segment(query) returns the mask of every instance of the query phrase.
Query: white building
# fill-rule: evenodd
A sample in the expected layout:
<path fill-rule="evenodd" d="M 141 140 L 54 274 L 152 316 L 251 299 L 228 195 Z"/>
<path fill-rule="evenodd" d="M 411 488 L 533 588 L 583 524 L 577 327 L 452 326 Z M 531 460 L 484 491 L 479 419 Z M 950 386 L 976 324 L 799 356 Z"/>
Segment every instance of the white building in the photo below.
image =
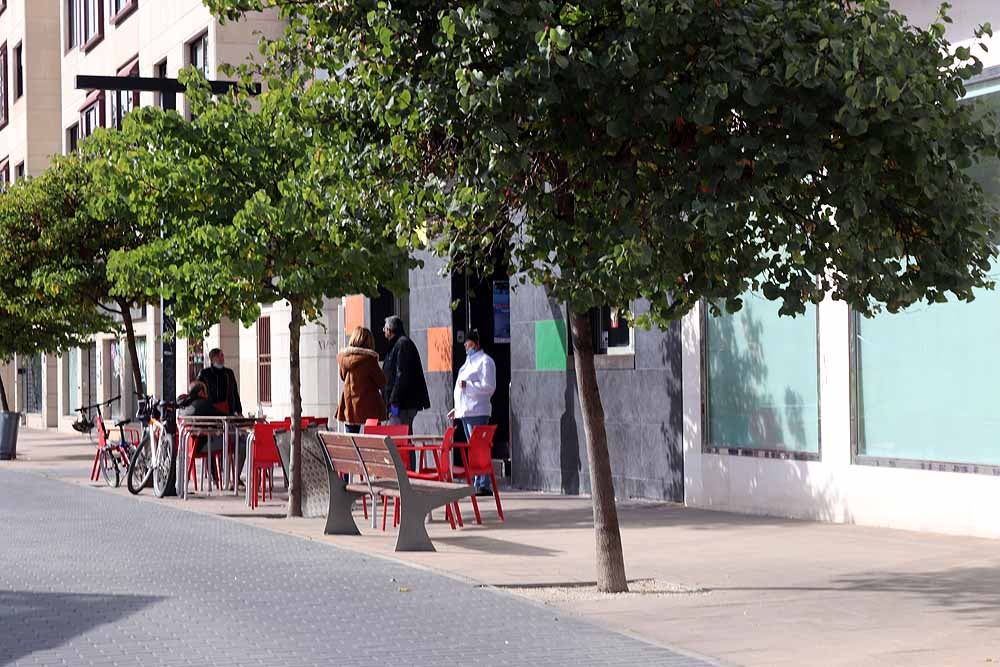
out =
<path fill-rule="evenodd" d="M 828 300 L 796 320 L 778 319 L 775 304 L 749 298 L 745 310 L 732 317 L 706 319 L 700 311 L 685 319 L 683 360 L 685 502 L 694 507 L 1000 538 L 1000 462 L 1000 292 L 982 292 L 974 302 L 913 307 L 903 314 L 858 319 L 843 303 Z M 972 44 L 974 28 L 986 21 L 1000 27 L 1000 4 L 993 0 L 965 0 L 956 3 L 948 37 L 956 46 Z M 989 39 L 989 52 L 978 52 L 988 69 L 969 86 L 969 93 L 1000 110 L 1000 35 Z M 939 3 L 933 0 L 896 0 L 895 5 L 917 26 L 932 22 Z M 983 174 L 985 187 L 1000 197 L 1000 164 Z"/>

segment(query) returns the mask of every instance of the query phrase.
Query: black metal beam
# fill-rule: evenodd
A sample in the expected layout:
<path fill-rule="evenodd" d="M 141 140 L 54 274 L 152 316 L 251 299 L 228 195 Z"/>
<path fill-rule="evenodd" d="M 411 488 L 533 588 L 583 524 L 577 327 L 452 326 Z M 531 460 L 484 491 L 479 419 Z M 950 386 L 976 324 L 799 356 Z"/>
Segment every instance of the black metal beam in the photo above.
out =
<path fill-rule="evenodd" d="M 105 90 L 173 93 L 184 93 L 187 88 L 176 79 L 148 77 L 130 77 L 86 75 L 78 75 L 76 79 L 76 88 L 87 90 Z M 223 94 L 241 85 L 239 82 L 225 81 L 207 81 L 213 93 L 218 94 Z M 253 83 L 248 86 L 251 94 L 258 95 L 261 91 L 261 83 Z"/>

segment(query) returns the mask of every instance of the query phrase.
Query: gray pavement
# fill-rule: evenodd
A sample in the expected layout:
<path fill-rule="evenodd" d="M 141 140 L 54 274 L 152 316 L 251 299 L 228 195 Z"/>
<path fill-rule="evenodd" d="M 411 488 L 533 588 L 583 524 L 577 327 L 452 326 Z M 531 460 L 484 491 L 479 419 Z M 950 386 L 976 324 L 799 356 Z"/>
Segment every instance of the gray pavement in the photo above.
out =
<path fill-rule="evenodd" d="M 593 626 L 560 611 L 536 606 L 510 596 L 421 570 L 223 519 L 195 514 L 28 474 L 0 471 L 0 664 L 35 665 L 396 665 L 666 665 L 682 667 L 712 664 Z"/>

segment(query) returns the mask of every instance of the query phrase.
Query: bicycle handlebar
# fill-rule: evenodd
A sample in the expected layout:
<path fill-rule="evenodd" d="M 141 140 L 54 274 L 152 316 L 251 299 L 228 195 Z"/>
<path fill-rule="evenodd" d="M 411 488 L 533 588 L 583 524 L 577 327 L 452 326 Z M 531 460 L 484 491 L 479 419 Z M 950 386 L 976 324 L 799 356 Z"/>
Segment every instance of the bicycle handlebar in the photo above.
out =
<path fill-rule="evenodd" d="M 83 413 L 87 411 L 102 407 L 103 406 L 109 405 L 120 400 L 122 395 L 118 395 L 106 401 L 87 406 L 82 406 L 75 409 L 75 411 Z"/>

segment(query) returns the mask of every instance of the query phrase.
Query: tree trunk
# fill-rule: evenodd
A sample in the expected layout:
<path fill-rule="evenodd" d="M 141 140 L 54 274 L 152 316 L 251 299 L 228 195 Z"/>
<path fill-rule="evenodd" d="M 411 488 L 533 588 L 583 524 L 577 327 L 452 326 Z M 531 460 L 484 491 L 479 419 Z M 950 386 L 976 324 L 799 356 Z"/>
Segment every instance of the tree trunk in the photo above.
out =
<path fill-rule="evenodd" d="M 292 437 L 290 454 L 289 489 L 287 517 L 302 517 L 301 498 L 301 447 L 302 431 L 301 426 L 302 406 L 300 364 L 300 337 L 303 320 L 301 299 L 292 299 L 291 304 L 290 337 L 290 382 L 292 405 Z"/>
<path fill-rule="evenodd" d="M 135 392 L 141 396 L 145 396 L 145 392 L 137 352 L 134 325 L 131 314 L 131 305 L 120 300 L 117 305 L 120 307 L 126 335 L 127 347 L 131 363 Z"/>
<path fill-rule="evenodd" d="M 2 412 L 10 412 L 8 400 L 3 381 L 2 376 L 0 376 L 0 405 L 2 405 Z"/>
<path fill-rule="evenodd" d="M 605 417 L 596 374 L 590 318 L 587 314 L 571 312 L 575 370 L 587 444 L 596 544 L 597 587 L 599 591 L 616 593 L 628 591 L 608 446 Z"/>

